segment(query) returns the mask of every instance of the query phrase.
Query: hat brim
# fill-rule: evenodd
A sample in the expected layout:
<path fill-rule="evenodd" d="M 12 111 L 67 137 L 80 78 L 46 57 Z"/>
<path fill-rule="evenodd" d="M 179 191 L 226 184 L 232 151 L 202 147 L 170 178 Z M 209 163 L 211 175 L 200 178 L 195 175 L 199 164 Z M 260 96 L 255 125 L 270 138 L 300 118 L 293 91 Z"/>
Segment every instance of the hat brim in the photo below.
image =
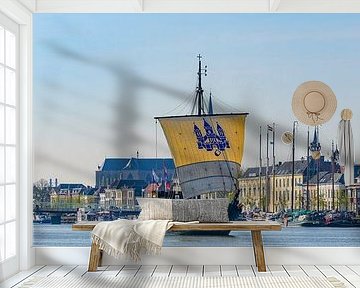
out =
<path fill-rule="evenodd" d="M 316 126 L 321 125 L 325 123 L 331 119 L 335 112 L 337 107 L 337 101 L 335 95 L 329 86 L 324 83 L 320 81 L 309 81 L 305 82 L 298 86 L 294 93 L 292 101 L 292 109 L 294 114 L 299 121 L 307 125 L 312 126 Z M 305 98 L 311 93 L 315 93 L 323 95 L 324 104 L 321 110 L 317 111 L 311 111 L 306 107 L 305 102 Z"/>

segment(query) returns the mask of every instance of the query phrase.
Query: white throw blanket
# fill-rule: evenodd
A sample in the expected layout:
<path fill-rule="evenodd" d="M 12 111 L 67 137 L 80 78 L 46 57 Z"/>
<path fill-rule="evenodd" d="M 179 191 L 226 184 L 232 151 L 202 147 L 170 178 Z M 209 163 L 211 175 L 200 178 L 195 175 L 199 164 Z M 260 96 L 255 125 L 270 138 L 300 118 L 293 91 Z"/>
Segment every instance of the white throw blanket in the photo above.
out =
<path fill-rule="evenodd" d="M 123 255 L 130 257 L 133 261 L 139 261 L 141 252 L 153 255 L 160 253 L 166 231 L 172 227 L 175 222 L 171 222 L 170 220 L 147 220 L 143 221 L 137 220 L 126 220 L 123 219 L 110 222 L 102 222 L 96 225 L 92 232 L 91 236 L 93 241 L 98 244 L 101 250 L 114 257 L 119 258 Z"/>

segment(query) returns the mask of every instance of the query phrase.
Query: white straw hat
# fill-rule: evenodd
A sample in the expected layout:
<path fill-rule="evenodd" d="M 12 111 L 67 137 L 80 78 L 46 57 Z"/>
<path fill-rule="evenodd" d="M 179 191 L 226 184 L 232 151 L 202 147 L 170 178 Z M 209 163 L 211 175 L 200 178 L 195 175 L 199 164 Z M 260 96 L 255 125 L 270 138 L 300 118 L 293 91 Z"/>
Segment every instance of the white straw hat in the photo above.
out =
<path fill-rule="evenodd" d="M 333 115 L 336 111 L 337 103 L 336 97 L 331 88 L 324 83 L 319 81 L 309 81 L 303 83 L 298 87 L 294 93 L 292 101 L 292 108 L 295 115 L 299 121 L 307 125 L 314 126 L 320 125 L 330 120 Z"/>

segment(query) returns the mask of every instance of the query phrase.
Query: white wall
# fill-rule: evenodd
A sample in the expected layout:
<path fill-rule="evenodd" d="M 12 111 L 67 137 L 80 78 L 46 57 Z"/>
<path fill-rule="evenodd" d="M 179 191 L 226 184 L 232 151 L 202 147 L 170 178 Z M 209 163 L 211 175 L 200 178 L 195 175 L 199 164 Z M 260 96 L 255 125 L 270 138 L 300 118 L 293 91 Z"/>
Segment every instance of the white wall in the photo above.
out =
<path fill-rule="evenodd" d="M 254 265 L 253 249 L 249 247 L 209 247 L 211 248 L 203 247 L 164 247 L 160 256 L 146 256 L 142 257 L 141 265 Z M 359 265 L 360 248 L 307 248 L 303 248 L 265 248 L 265 259 L 267 265 Z M 76 247 L 70 248 L 36 248 L 36 265 L 87 265 L 89 256 L 90 248 Z M 119 260 L 104 254 L 103 265 L 124 265 L 135 264 L 130 261 L 125 259 Z"/>

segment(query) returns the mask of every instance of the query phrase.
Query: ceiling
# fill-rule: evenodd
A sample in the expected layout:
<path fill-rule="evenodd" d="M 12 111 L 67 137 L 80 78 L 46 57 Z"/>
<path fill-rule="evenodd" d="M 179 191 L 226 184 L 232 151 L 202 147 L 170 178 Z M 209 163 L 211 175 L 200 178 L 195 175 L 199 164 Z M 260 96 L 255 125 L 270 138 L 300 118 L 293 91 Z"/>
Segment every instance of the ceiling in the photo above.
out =
<path fill-rule="evenodd" d="M 337 13 L 342 12 L 353 13 L 360 12 L 360 0 L 16 0 L 33 12 L 38 13 L 102 13 L 140 12 L 161 13 L 172 12 L 176 13 L 187 12 L 224 13 L 252 13 L 302 13 Z"/>

